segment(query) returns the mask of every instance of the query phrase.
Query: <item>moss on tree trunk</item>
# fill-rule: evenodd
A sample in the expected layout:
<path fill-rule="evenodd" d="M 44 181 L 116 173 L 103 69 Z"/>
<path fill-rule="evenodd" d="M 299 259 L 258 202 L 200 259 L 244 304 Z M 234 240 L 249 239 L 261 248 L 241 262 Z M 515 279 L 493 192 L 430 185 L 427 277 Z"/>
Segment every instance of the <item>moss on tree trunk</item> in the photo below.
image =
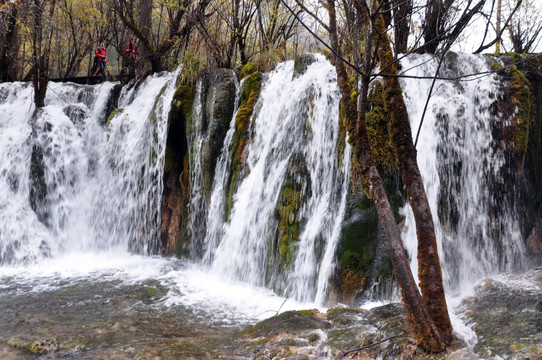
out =
<path fill-rule="evenodd" d="M 363 80 L 364 84 L 360 99 L 361 103 L 358 110 L 347 75 L 344 63 L 337 57 L 335 61 L 338 78 L 338 82 L 341 93 L 341 121 L 345 121 L 351 134 L 356 134 L 351 138 L 355 151 L 355 161 L 354 168 L 361 177 L 364 187 L 374 201 L 385 234 L 388 242 L 390 255 L 394 267 L 396 278 L 401 289 L 403 298 L 419 345 L 428 353 L 437 353 L 445 350 L 445 345 L 438 330 L 430 317 L 410 270 L 408 259 L 402 244 L 398 227 L 384 188 L 382 180 L 374 162 L 368 137 L 365 116 L 367 93 L 367 86 L 369 82 L 369 78 L 365 76 Z M 335 4 L 334 0 L 328 0 L 328 9 L 330 21 L 329 29 L 331 45 L 335 52 L 340 55 L 336 23 Z"/>
<path fill-rule="evenodd" d="M 452 339 L 452 327 L 449 316 L 445 297 L 433 219 L 416 158 L 417 153 L 413 143 L 409 119 L 398 78 L 390 76 L 385 78 L 385 86 L 387 90 L 387 100 L 388 108 L 392 114 L 392 128 L 393 140 L 399 160 L 402 176 L 415 219 L 418 242 L 418 275 L 423 298 L 427 306 L 430 315 L 446 343 L 450 343 Z M 397 75 L 397 70 L 394 60 L 390 43 L 382 17 L 377 15 L 373 24 L 378 37 L 376 40 L 378 45 L 377 51 L 381 67 L 388 74 Z"/>

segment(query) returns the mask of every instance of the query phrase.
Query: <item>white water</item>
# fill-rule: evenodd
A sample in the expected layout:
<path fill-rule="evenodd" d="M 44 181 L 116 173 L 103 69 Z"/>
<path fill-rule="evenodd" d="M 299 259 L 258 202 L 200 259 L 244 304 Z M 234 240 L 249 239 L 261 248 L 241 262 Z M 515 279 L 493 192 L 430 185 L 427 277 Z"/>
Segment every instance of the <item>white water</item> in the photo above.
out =
<path fill-rule="evenodd" d="M 200 245 L 201 240 L 205 235 L 205 228 L 204 226 L 207 214 L 207 205 L 205 198 L 203 183 L 203 176 L 201 164 L 201 156 L 204 139 L 203 126 L 203 99 L 203 89 L 202 81 L 199 81 L 196 90 L 192 113 L 193 123 L 192 135 L 188 139 L 189 147 L 190 169 L 190 211 L 188 225 L 189 239 L 191 239 L 193 245 L 191 248 L 192 256 L 196 256 L 196 250 Z"/>
<path fill-rule="evenodd" d="M 0 289 L 7 295 L 6 291 L 15 291 L 19 293 L 33 293 L 50 292 L 69 287 L 79 283 L 94 283 L 118 281 L 121 285 L 140 284 L 150 280 L 157 280 L 168 290 L 166 296 L 159 301 L 162 307 L 181 306 L 189 309 L 204 322 L 222 326 L 247 324 L 267 318 L 277 313 L 291 310 L 313 308 L 315 304 L 298 302 L 278 296 L 269 289 L 257 287 L 237 281 L 224 281 L 224 278 L 209 272 L 198 265 L 180 261 L 174 258 L 152 257 L 129 254 L 125 252 L 109 252 L 103 253 L 82 252 L 60 255 L 56 258 L 44 259 L 39 263 L 23 266 L 8 266 L 0 267 Z"/>
<path fill-rule="evenodd" d="M 437 81 L 425 117 L 417 146 L 419 166 L 435 222 L 446 289 L 456 295 L 467 293 L 477 280 L 502 272 L 518 271 L 524 264 L 524 249 L 519 228 L 519 217 L 511 204 L 497 200 L 494 184 L 503 183 L 500 174 L 505 163 L 503 152 L 493 138 L 492 129 L 499 121 L 492 109 L 501 92 L 501 83 L 495 74 L 467 81 Z M 432 80 L 403 78 L 401 80 L 414 138 L 417 131 Z M 443 77 L 453 77 L 488 71 L 493 60 L 483 56 L 451 54 L 444 63 L 439 75 Z M 437 68 L 437 60 L 424 56 L 411 55 L 401 62 L 405 73 L 409 75 L 433 76 Z M 411 256 L 412 272 L 417 275 L 416 240 L 414 220 L 411 209 L 408 205 L 403 211 L 406 216 L 406 225 L 402 235 L 408 252 Z M 457 212 L 442 211 L 440 218 L 438 208 L 450 210 L 456 208 Z"/>
<path fill-rule="evenodd" d="M 123 91 L 119 106 L 122 110 L 104 127 L 106 105 L 115 84 L 107 83 L 96 86 L 50 83 L 45 108 L 34 111 L 31 85 L 21 83 L 0 85 L 3 95 L 0 103 L 2 138 L 0 151 L 3 155 L 0 176 L 0 209 L 2 216 L 0 227 L 0 258 L 4 262 L 17 263 L 36 260 L 44 256 L 56 257 L 64 253 L 87 251 L 130 250 L 143 253 L 155 252 L 158 245 L 146 239 L 156 239 L 162 189 L 162 174 L 167 121 L 177 73 L 149 77 L 137 90 Z M 34 160 L 37 166 L 32 166 L 33 148 L 43 155 Z M 43 189 L 43 196 L 33 196 L 35 190 Z M 32 207 L 31 198 L 39 198 Z"/>
<path fill-rule="evenodd" d="M 293 60 L 280 64 L 266 77 L 253 117 L 247 162 L 248 174 L 239 185 L 237 192 L 234 196 L 230 219 L 226 224 L 218 217 L 209 218 L 208 227 L 213 230 L 207 238 L 212 244 L 217 243 L 217 229 L 222 231 L 217 248 L 209 247 L 205 258 L 212 259 L 212 267 L 216 272 L 257 286 L 268 286 L 297 300 L 324 302 L 328 277 L 334 266 L 334 255 L 340 232 L 340 224 L 343 218 L 348 179 L 344 174 L 349 168 L 349 150 L 345 151 L 343 172 L 337 170 L 338 114 L 339 95 L 334 68 L 320 56 L 302 76 L 293 79 Z M 282 185 L 286 180 L 289 164 L 296 156 L 306 163 L 307 179 L 294 179 L 304 184 L 302 204 L 297 219 L 301 225 L 299 241 L 295 245 L 290 266 L 283 271 L 277 270 L 278 251 L 275 237 L 277 232 L 278 222 L 275 216 Z M 211 200 L 211 207 L 224 208 L 212 201 L 223 202 L 225 178 L 215 179 L 215 193 Z M 218 171 L 217 176 L 227 176 L 227 172 Z M 292 166 L 304 167 L 300 162 Z"/>

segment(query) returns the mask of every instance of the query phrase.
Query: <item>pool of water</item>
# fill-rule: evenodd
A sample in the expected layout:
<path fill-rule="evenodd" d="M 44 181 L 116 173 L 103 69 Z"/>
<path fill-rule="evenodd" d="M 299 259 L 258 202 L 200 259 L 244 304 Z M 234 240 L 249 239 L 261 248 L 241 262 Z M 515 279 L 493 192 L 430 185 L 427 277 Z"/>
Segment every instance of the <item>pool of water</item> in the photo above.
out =
<path fill-rule="evenodd" d="M 0 268 L 0 342 L 6 344 L 0 354 L 2 358 L 33 358 L 32 353 L 16 350 L 40 342 L 41 350 L 48 351 L 51 358 L 147 358 L 156 356 L 160 358 L 182 354 L 189 354 L 196 358 L 206 357 L 218 348 L 232 346 L 231 354 L 237 353 L 232 339 L 240 329 L 258 321 L 287 310 L 314 308 L 315 304 L 303 304 L 281 297 L 266 289 L 224 280 L 221 276 L 195 264 L 172 258 L 146 257 L 123 254 L 71 254 L 60 258 L 48 259 L 33 265 Z"/>

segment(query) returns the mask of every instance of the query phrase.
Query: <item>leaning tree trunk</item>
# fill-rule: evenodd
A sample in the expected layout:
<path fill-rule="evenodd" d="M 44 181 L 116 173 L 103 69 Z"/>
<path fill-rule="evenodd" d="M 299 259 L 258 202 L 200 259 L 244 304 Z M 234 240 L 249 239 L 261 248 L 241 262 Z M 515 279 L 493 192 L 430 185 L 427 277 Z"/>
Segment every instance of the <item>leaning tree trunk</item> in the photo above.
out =
<path fill-rule="evenodd" d="M 392 126 L 393 140 L 400 163 L 402 177 L 415 218 L 418 243 L 418 274 L 420 281 L 420 287 L 430 315 L 446 343 L 450 343 L 452 339 L 452 327 L 449 316 L 445 297 L 433 219 L 416 158 L 417 154 L 413 143 L 409 119 L 398 78 L 391 76 L 385 78 L 385 86 L 387 90 L 387 102 L 392 115 Z M 390 42 L 381 16 L 377 16 L 373 23 L 378 39 L 378 55 L 381 67 L 386 74 L 397 75 L 397 69 L 395 65 Z"/>
<path fill-rule="evenodd" d="M 344 64 L 337 56 L 335 62 L 341 96 L 341 114 L 342 120 L 347 122 L 350 134 L 355 134 L 353 141 L 355 150 L 356 162 L 365 189 L 367 189 L 375 204 L 378 215 L 388 242 L 390 256 L 394 267 L 395 275 L 402 292 L 403 299 L 419 344 L 427 353 L 437 353 L 445 350 L 445 345 L 427 310 L 426 306 L 420 294 L 410 269 L 409 262 L 402 244 L 400 233 L 392 209 L 390 205 L 380 176 L 373 160 L 366 127 L 365 114 L 367 91 L 367 86 L 363 86 L 363 90 L 360 96 L 360 108 L 356 110 L 356 104 L 351 95 L 352 91 Z M 336 27 L 335 0 L 328 0 L 328 8 L 330 20 L 329 32 L 331 45 L 335 52 L 340 55 Z M 368 78 L 365 76 L 364 83 L 368 86 Z"/>

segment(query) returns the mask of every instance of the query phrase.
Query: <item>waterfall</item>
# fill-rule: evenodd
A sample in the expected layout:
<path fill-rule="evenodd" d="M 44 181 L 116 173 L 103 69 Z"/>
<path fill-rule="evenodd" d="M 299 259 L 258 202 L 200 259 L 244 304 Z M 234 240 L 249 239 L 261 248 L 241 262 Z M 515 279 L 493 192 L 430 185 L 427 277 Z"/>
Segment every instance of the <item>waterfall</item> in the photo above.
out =
<path fill-rule="evenodd" d="M 278 294 L 303 302 L 325 303 L 331 287 L 330 279 L 337 274 L 336 255 L 341 239 L 348 198 L 352 150 L 347 143 L 340 154 L 339 103 L 340 97 L 335 70 L 323 56 L 316 55 L 303 73 L 296 71 L 294 61 L 283 62 L 263 77 L 260 96 L 255 106 L 243 155 L 243 169 L 231 195 L 232 150 L 236 136 L 235 115 L 242 88 L 231 71 L 216 73 L 229 81 L 227 90 L 214 88 L 214 80 L 199 81 L 187 128 L 190 165 L 190 197 L 186 231 L 192 243 L 192 257 L 223 277 L 274 290 Z M 71 252 L 112 252 L 146 254 L 158 254 L 163 174 L 168 118 L 179 72 L 152 75 L 139 84 L 124 86 L 119 95 L 115 82 L 92 86 L 51 83 L 43 110 L 33 108 L 31 83 L 0 84 L 0 218 L 0 264 L 19 264 Z M 418 146 L 418 161 L 434 217 L 447 290 L 460 293 L 472 282 L 495 273 L 515 271 L 525 266 L 519 216 L 511 197 L 495 192 L 505 186 L 502 174 L 508 164 L 505 154 L 493 136 L 502 124 L 497 106 L 504 84 L 495 74 L 468 81 L 437 81 L 424 122 Z M 414 135 L 418 127 L 431 80 L 408 78 L 401 79 Z M 439 75 L 457 78 L 465 74 L 488 71 L 494 58 L 449 54 Z M 401 64 L 407 75 L 433 75 L 438 62 L 429 56 L 409 55 Z M 415 225 L 409 205 L 402 210 L 406 220 L 402 236 L 417 274 Z M 213 119 L 221 90 L 236 95 L 226 121 Z M 118 95 L 118 109 L 109 115 L 113 94 Z"/>
<path fill-rule="evenodd" d="M 487 74 L 481 77 L 458 80 L 437 80 L 424 120 L 417 147 L 419 166 L 435 223 L 446 289 L 460 293 L 470 288 L 479 279 L 501 272 L 517 271 L 524 266 L 524 248 L 520 231 L 519 217 L 513 204 L 494 189 L 503 184 L 502 172 L 505 165 L 505 157 L 499 143 L 493 137 L 493 131 L 498 126 L 499 116 L 495 109 L 497 100 L 502 97 L 502 81 L 494 74 Z M 491 64 L 497 60 L 491 57 L 449 53 L 439 73 L 440 77 L 458 78 L 465 75 L 486 72 L 491 69 Z M 432 79 L 401 78 L 401 82 L 414 136 L 418 128 Z M 401 62 L 405 74 L 417 76 L 434 76 L 439 60 L 428 55 L 410 55 Z M 406 220 L 402 235 L 408 252 L 411 256 L 413 273 L 417 273 L 416 249 L 417 245 L 414 217 L 408 204 L 403 210 Z"/>
<path fill-rule="evenodd" d="M 204 139 L 203 124 L 204 120 L 203 115 L 203 83 L 200 79 L 198 83 L 195 95 L 192 113 L 194 127 L 192 133 L 188 139 L 189 147 L 190 169 L 190 212 L 188 224 L 188 228 L 192 242 L 191 252 L 193 256 L 197 255 L 195 251 L 201 247 L 199 244 L 205 236 L 205 224 L 207 216 L 207 205 L 205 199 L 203 187 L 203 175 L 201 165 L 201 156 Z"/>
<path fill-rule="evenodd" d="M 33 90 L 31 84 L 23 83 L 0 84 L 0 145 L 3 156 L 0 171 L 0 263 L 21 263 L 66 252 L 106 251 L 110 250 L 155 253 L 158 248 L 158 222 L 162 189 L 162 176 L 168 116 L 178 72 L 151 76 L 138 86 L 123 88 L 119 102 L 119 109 L 106 120 L 108 106 L 115 83 L 106 83 L 96 86 L 49 83 L 45 108 L 35 110 L 32 102 Z"/>
<path fill-rule="evenodd" d="M 315 301 L 317 293 L 320 301 L 324 298 L 327 279 L 334 264 L 334 257 L 344 211 L 345 196 L 347 189 L 350 150 L 346 150 L 342 160 L 343 168 L 338 170 L 337 150 L 339 133 L 338 124 L 338 109 L 339 95 L 334 68 L 320 55 L 305 73 L 298 76 L 294 75 L 294 61 L 289 61 L 278 65 L 275 70 L 267 75 L 253 115 L 250 140 L 247 152 L 247 175 L 240 183 L 234 198 L 229 222 L 217 223 L 217 218 L 209 218 L 211 231 L 206 240 L 212 243 L 207 252 L 206 259 L 211 260 L 213 269 L 232 278 L 260 286 L 268 286 L 279 292 L 302 301 Z M 294 193 L 297 208 L 286 215 L 289 227 L 299 226 L 298 238 L 288 244 L 281 244 L 278 238 L 280 231 L 280 208 L 287 202 L 285 189 Z M 215 178 L 215 191 L 211 199 L 211 209 L 218 206 L 213 201 L 223 202 L 225 178 Z M 231 137 L 227 137 L 223 154 L 228 154 L 228 148 Z M 227 176 L 223 171 L 217 171 L 216 176 Z"/>

